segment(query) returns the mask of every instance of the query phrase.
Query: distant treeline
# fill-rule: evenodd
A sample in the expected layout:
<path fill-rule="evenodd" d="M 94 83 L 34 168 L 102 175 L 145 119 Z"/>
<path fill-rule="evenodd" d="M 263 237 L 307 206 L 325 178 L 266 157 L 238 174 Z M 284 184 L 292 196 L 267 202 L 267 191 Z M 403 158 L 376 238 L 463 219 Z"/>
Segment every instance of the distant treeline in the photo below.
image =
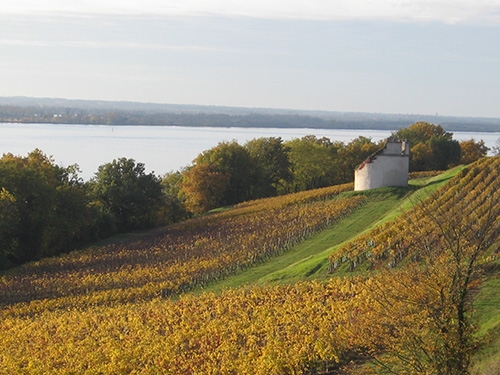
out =
<path fill-rule="evenodd" d="M 145 173 L 145 165 L 132 159 L 121 158 L 100 166 L 91 181 L 84 182 L 78 177 L 78 166 L 60 167 L 40 150 L 35 150 L 26 156 L 4 154 L 0 159 L 0 268 L 68 251 L 80 245 L 116 234 L 168 224 L 215 208 L 245 201 L 345 183 L 353 181 L 354 169 L 369 156 L 382 147 L 382 143 L 375 143 L 369 138 L 361 136 L 346 144 L 310 135 L 286 142 L 276 137 L 254 139 L 241 146 L 236 142 L 223 142 L 199 155 L 190 166 L 162 177 Z M 411 145 L 410 171 L 442 170 L 460 163 L 469 163 L 485 155 L 488 149 L 483 142 L 471 140 L 459 143 L 443 127 L 425 123 L 418 123 L 394 133 L 394 137 L 409 140 Z"/>
<path fill-rule="evenodd" d="M 131 111 L 109 111 L 102 113 L 98 111 L 89 111 L 67 108 L 47 108 L 0 106 L 0 122 L 39 123 L 72 124 L 116 125 L 184 126 L 201 127 L 222 127 L 299 128 L 338 129 L 381 129 L 390 130 L 407 126 L 411 123 L 404 121 L 381 122 L 376 120 L 356 121 L 346 121 L 320 118 L 311 116 L 292 114 L 261 114 L 255 113 L 242 115 L 218 113 L 151 113 Z"/>
<path fill-rule="evenodd" d="M 290 128 L 343 129 L 367 129 L 390 130 L 405 128 L 417 121 L 424 121 L 441 124 L 446 130 L 463 131 L 500 131 L 500 119 L 450 117 L 433 115 L 423 116 L 399 114 L 382 114 L 287 110 L 269 109 L 259 109 L 179 105 L 161 105 L 134 103 L 54 100 L 31 99 L 21 100 L 0 98 L 0 122 L 39 123 L 72 124 L 121 125 L 193 126 L 200 127 L 235 127 Z"/>

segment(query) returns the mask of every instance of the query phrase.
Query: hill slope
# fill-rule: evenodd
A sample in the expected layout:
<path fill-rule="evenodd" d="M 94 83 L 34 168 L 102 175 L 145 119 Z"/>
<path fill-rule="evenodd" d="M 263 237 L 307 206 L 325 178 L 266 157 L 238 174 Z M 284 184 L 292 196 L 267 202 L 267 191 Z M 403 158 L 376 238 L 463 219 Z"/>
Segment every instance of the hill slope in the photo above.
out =
<path fill-rule="evenodd" d="M 440 298 L 427 286 L 445 283 L 447 267 L 420 269 L 418 265 L 385 270 L 385 257 L 376 272 L 367 272 L 368 262 L 358 264 L 351 273 L 346 261 L 330 275 L 332 255 L 349 248 L 352 243 L 372 244 L 359 241 L 369 233 L 376 233 L 397 215 L 406 218 L 411 207 L 444 185 L 439 193 L 444 196 L 453 189 L 467 198 L 473 185 L 461 181 L 471 181 L 485 170 L 477 195 L 477 211 L 489 200 L 481 191 L 497 194 L 493 189 L 500 176 L 496 164 L 500 159 L 491 158 L 474 167 L 453 170 L 434 178 L 415 181 L 409 189 L 384 189 L 363 193 L 353 193 L 351 184 L 241 204 L 231 209 L 148 233 L 131 235 L 111 244 L 33 263 L 9 272 L 0 278 L 2 305 L 0 312 L 0 374 L 20 373 L 39 374 L 45 373 L 232 374 L 279 374 L 324 372 L 334 370 L 360 355 L 376 358 L 398 348 L 402 337 L 432 338 L 427 312 Z M 489 295 L 497 289 L 497 281 L 492 278 L 475 302 L 483 317 L 483 334 L 498 331 L 497 304 Z M 181 292 L 202 287 L 217 292 L 176 296 Z M 406 304 L 405 300 L 421 296 L 424 305 Z M 401 284 L 410 287 L 411 294 L 402 294 Z M 392 302 L 390 311 L 381 302 L 384 298 Z M 398 340 L 390 340 L 394 332 L 399 333 Z M 489 260 L 488 264 L 495 270 L 495 263 Z M 240 287 L 219 292 L 229 286 Z M 436 257 L 443 263 L 447 257 Z"/>
<path fill-rule="evenodd" d="M 357 193 L 343 193 L 347 196 L 364 196 L 368 201 L 351 214 L 345 217 L 334 225 L 329 227 L 298 244 L 279 256 L 215 283 L 211 283 L 208 287 L 201 289 L 211 291 L 221 290 L 226 287 L 236 287 L 251 284 L 262 285 L 277 282 L 293 282 L 301 280 L 323 279 L 328 278 L 328 258 L 333 248 L 380 224 L 395 217 L 411 207 L 415 202 L 424 199 L 448 181 L 453 176 L 460 171 L 462 167 L 458 167 L 432 178 L 423 178 L 411 181 L 408 189 L 402 188 L 389 188 Z"/>

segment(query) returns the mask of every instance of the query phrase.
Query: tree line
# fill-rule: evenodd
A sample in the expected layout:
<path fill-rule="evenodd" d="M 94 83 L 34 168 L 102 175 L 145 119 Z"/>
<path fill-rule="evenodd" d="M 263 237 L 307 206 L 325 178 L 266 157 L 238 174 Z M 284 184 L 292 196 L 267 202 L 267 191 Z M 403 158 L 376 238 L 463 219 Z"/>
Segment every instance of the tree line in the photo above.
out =
<path fill-rule="evenodd" d="M 92 109 L 57 107 L 0 106 L 0 122 L 40 123 L 63 124 L 127 125 L 206 127 L 263 127 L 286 128 L 317 128 L 321 129 L 334 128 L 369 128 L 375 125 L 383 126 L 379 123 L 348 120 L 336 120 L 307 115 L 291 114 L 244 113 L 240 114 L 172 111 L 166 112 L 156 111 L 104 109 Z M 381 128 L 388 129 L 403 125 L 405 121 L 396 121 Z"/>
<path fill-rule="evenodd" d="M 27 261 L 57 254 L 87 243 L 119 233 L 149 228 L 174 222 L 220 207 L 245 201 L 345 183 L 353 181 L 355 167 L 383 146 L 381 142 L 377 143 L 366 137 L 361 136 L 347 143 L 309 135 L 301 138 L 285 141 L 278 137 L 258 138 L 241 145 L 234 141 L 227 141 L 201 153 L 188 167 L 161 177 L 146 173 L 144 164 L 131 159 L 121 158 L 100 166 L 92 179 L 85 183 L 78 175 L 78 166 L 60 167 L 38 148 L 24 157 L 5 153 L 0 160 L 0 267 L 5 268 Z M 483 142 L 472 140 L 460 143 L 438 125 L 417 123 L 408 128 L 394 132 L 393 136 L 411 141 L 410 171 L 445 169 L 461 162 L 468 163 L 485 155 L 488 149 Z"/>
<path fill-rule="evenodd" d="M 53 160 L 37 148 L 24 157 L 5 153 L 0 160 L 0 265 L 4 268 L 31 260 L 53 255 L 69 250 L 81 244 L 110 236 L 117 233 L 147 228 L 164 223 L 164 197 L 161 187 L 161 178 L 150 174 L 146 174 L 144 165 L 131 159 L 122 158 L 101 166 L 93 179 L 85 183 L 78 176 L 78 167 L 74 165 L 67 167 L 57 166 Z"/>
<path fill-rule="evenodd" d="M 345 183 L 353 181 L 355 168 L 371 155 L 383 146 L 384 141 L 376 143 L 369 138 L 360 136 L 347 143 L 340 142 L 310 135 L 287 142 L 275 137 L 254 139 L 241 146 L 236 142 L 223 142 L 199 155 L 188 168 L 183 171 L 173 172 L 165 176 L 163 183 L 191 213 L 200 213 L 221 206 L 229 205 L 250 199 L 261 198 Z M 482 140 L 477 142 L 472 139 L 461 143 L 453 139 L 453 133 L 444 131 L 441 126 L 419 121 L 407 128 L 393 132 L 392 137 L 410 141 L 410 172 L 437 170 L 444 170 L 461 163 L 468 164 L 486 155 L 489 150 Z"/>
<path fill-rule="evenodd" d="M 55 99 L 45 98 L 0 98 L 0 122 L 69 124 L 124 125 L 142 125 L 216 127 L 257 127 L 337 129 L 383 129 L 390 130 L 406 127 L 416 121 L 439 122 L 448 130 L 461 131 L 498 131 L 500 120 L 493 118 L 455 117 L 434 115 L 392 114 L 348 112 L 316 111 L 282 109 L 254 108 L 147 103 Z"/>

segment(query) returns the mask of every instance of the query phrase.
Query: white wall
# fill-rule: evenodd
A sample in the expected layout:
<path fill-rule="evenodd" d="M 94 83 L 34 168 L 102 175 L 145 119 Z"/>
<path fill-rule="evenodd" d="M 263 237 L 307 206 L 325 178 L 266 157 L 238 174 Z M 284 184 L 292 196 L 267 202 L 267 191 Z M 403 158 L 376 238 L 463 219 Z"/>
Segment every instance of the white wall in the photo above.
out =
<path fill-rule="evenodd" d="M 386 155 L 382 154 L 377 156 L 370 163 L 366 162 L 362 165 L 361 169 L 358 168 L 355 172 L 355 191 L 367 190 L 381 187 L 398 186 L 407 186 L 408 182 L 409 162 L 409 156 L 405 155 Z"/>

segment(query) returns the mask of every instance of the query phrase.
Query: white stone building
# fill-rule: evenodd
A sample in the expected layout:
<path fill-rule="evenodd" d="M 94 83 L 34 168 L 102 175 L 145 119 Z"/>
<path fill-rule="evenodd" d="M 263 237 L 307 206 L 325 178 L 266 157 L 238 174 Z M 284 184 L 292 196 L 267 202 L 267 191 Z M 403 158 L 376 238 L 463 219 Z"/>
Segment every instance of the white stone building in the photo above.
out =
<path fill-rule="evenodd" d="M 409 142 L 397 140 L 389 138 L 383 148 L 364 161 L 355 171 L 355 191 L 367 190 L 381 187 L 408 186 L 409 158 Z"/>

